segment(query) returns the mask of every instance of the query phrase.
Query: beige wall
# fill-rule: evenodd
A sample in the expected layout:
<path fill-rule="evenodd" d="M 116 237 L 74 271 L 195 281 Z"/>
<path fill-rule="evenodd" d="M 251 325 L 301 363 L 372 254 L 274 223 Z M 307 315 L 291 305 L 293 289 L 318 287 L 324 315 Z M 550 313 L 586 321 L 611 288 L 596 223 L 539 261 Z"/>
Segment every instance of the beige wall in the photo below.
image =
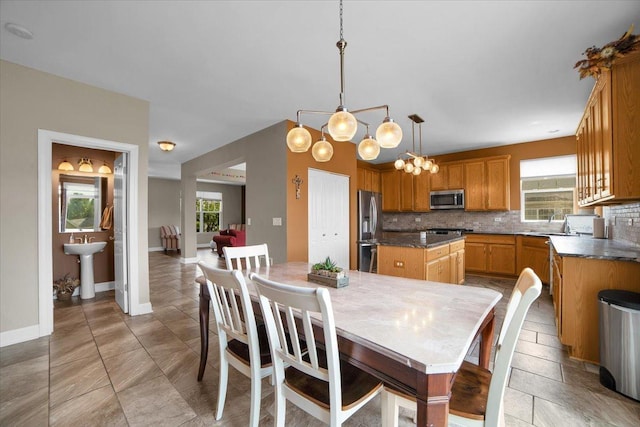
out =
<path fill-rule="evenodd" d="M 37 227 L 38 129 L 42 129 L 131 144 L 139 146 L 138 202 L 140 215 L 138 223 L 140 250 L 137 255 L 140 271 L 136 279 L 140 294 L 138 303 L 149 303 L 147 236 L 147 181 L 149 102 L 83 84 L 4 61 L 0 61 L 0 333 L 38 325 L 38 234 Z"/>
<path fill-rule="evenodd" d="M 238 185 L 232 185 L 215 183 L 197 182 L 197 191 L 218 192 L 222 194 L 223 208 L 222 222 L 220 228 L 225 229 L 230 224 L 234 224 L 243 223 L 242 212 L 242 186 Z M 220 233 L 216 232 L 210 233 L 197 233 L 197 242 L 199 246 L 205 245 L 209 245 L 213 236 Z"/>

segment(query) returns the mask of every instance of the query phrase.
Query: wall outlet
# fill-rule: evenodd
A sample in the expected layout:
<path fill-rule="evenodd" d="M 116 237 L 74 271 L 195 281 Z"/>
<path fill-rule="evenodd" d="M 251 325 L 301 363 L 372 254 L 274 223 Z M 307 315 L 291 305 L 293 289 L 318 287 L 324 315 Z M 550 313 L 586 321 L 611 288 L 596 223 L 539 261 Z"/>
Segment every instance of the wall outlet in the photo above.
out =
<path fill-rule="evenodd" d="M 282 218 L 279 217 L 275 217 L 271 220 L 273 220 L 273 226 L 282 226 Z"/>
<path fill-rule="evenodd" d="M 247 225 L 250 226 L 251 224 L 251 218 L 247 218 Z"/>
<path fill-rule="evenodd" d="M 416 224 L 417 223 L 421 222 L 421 218 L 420 217 L 416 217 L 415 220 Z"/>
<path fill-rule="evenodd" d="M 500 217 L 495 217 L 494 220 L 494 222 L 502 222 L 502 218 Z"/>

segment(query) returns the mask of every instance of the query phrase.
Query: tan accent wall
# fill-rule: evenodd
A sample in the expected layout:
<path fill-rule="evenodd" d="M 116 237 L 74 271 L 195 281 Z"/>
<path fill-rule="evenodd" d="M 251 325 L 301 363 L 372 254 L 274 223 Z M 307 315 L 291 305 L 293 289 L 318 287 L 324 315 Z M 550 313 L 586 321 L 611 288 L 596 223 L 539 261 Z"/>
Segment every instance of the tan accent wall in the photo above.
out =
<path fill-rule="evenodd" d="M 503 155 L 511 155 L 509 167 L 510 171 L 510 210 L 520 210 L 520 160 L 576 154 L 576 140 L 575 136 L 568 136 L 559 138 L 506 145 L 460 152 L 437 156 L 434 156 L 437 163 Z M 386 163 L 375 166 L 381 169 L 393 167 L 393 163 Z"/>
<path fill-rule="evenodd" d="M 333 145 L 334 151 L 332 159 L 328 162 L 322 163 L 316 162 L 313 158 L 310 150 L 305 153 L 294 153 L 287 149 L 287 175 L 286 179 L 287 207 L 287 261 L 302 261 L 307 262 L 308 258 L 308 169 L 312 168 L 349 176 L 350 216 L 350 268 L 357 269 L 357 249 L 356 245 L 357 233 L 357 178 L 356 145 L 350 142 L 335 142 L 326 134 L 327 139 Z M 295 187 L 291 180 L 298 174 L 304 182 L 301 186 L 301 199 L 296 199 Z M 308 128 L 315 143 L 320 137 L 320 132 L 314 129 Z M 287 131 L 296 124 L 289 121 Z M 286 147 L 284 138 L 281 143 Z"/>
<path fill-rule="evenodd" d="M 131 279 L 138 283 L 140 304 L 149 303 L 147 236 L 147 182 L 149 102 L 87 85 L 5 61 L 0 61 L 0 333 L 33 326 L 39 324 L 38 313 L 38 216 L 38 129 L 42 129 L 138 145 L 139 149 L 138 201 L 140 217 L 138 223 L 140 250 L 138 254 L 139 276 Z M 41 173 L 52 173 L 48 170 Z"/>
<path fill-rule="evenodd" d="M 59 226 L 60 222 L 59 178 L 61 174 L 77 175 L 85 177 L 92 176 L 102 176 L 107 178 L 107 202 L 109 206 L 113 206 L 113 190 L 114 174 L 97 174 L 97 169 L 105 163 L 113 170 L 113 165 L 116 153 L 108 151 L 84 148 L 58 144 L 52 144 L 52 240 L 53 280 L 60 278 L 67 274 L 80 279 L 80 269 L 77 256 L 73 256 L 64 254 L 63 245 L 69 242 L 70 233 L 59 233 Z M 106 241 L 107 245 L 104 251 L 96 253 L 93 258 L 95 283 L 115 281 L 114 264 L 114 247 L 113 242 L 109 237 L 113 236 L 113 229 L 103 231 L 74 233 L 74 238 L 80 238 L 86 234 L 89 237 L 94 237 L 96 241 Z M 77 171 L 77 163 L 80 158 L 88 158 L 92 160 L 95 173 L 85 173 Z M 67 172 L 57 170 L 57 166 L 65 158 L 74 165 L 76 171 Z"/>

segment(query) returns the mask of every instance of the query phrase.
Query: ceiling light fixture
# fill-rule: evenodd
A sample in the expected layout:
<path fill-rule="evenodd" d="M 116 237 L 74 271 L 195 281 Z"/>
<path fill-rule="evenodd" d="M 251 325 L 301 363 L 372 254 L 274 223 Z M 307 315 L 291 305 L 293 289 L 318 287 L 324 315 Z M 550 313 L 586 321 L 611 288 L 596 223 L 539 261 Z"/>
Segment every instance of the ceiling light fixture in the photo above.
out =
<path fill-rule="evenodd" d="M 26 28 L 18 24 L 7 22 L 4 26 L 7 31 L 16 36 L 23 39 L 29 40 L 33 39 L 33 33 Z"/>
<path fill-rule="evenodd" d="M 345 106 L 344 54 L 347 43 L 343 37 L 343 7 L 342 0 L 339 3 L 340 29 L 340 39 L 336 44 L 340 53 L 340 79 L 341 85 L 339 99 L 340 103 L 335 111 L 298 110 L 295 126 L 288 132 L 286 140 L 290 150 L 297 153 L 306 152 L 311 145 L 311 133 L 301 124 L 300 115 L 304 113 L 315 114 L 331 115 L 328 123 L 324 124 L 321 129 L 322 135 L 320 140 L 315 143 L 312 152 L 316 161 L 324 162 L 330 160 L 334 150 L 324 136 L 322 129 L 326 126 L 330 136 L 336 141 L 350 141 L 357 131 L 358 122 L 368 127 L 370 125 L 354 116 L 359 113 L 376 110 L 385 109 L 387 114 L 376 130 L 376 140 L 367 133 L 358 146 L 358 152 L 363 159 L 370 160 L 377 158 L 380 147 L 387 148 L 396 148 L 402 140 L 402 128 L 389 117 L 389 105 L 384 105 L 356 110 L 349 112 Z M 316 156 L 316 152 L 323 154 L 320 161 Z M 368 158 L 363 158 L 363 152 Z"/>
<path fill-rule="evenodd" d="M 58 166 L 58 170 L 67 171 L 73 171 L 74 169 L 73 165 L 66 159 L 64 159 Z"/>
<path fill-rule="evenodd" d="M 422 135 L 421 128 L 424 121 L 421 117 L 416 114 L 413 114 L 407 117 L 412 120 L 412 132 L 413 152 L 406 151 L 407 160 L 398 157 L 393 166 L 398 170 L 402 170 L 407 173 L 418 175 L 424 170 L 434 174 L 439 171 L 439 167 L 434 160 L 422 155 Z M 416 154 L 415 145 L 415 131 L 414 129 L 416 124 L 418 124 L 419 130 L 419 154 Z"/>
<path fill-rule="evenodd" d="M 169 152 L 173 150 L 175 148 L 176 144 L 170 141 L 158 141 L 157 143 L 162 151 Z"/>
<path fill-rule="evenodd" d="M 91 160 L 87 158 L 81 158 L 78 163 L 79 165 L 78 171 L 82 172 L 93 172 L 93 168 Z"/>

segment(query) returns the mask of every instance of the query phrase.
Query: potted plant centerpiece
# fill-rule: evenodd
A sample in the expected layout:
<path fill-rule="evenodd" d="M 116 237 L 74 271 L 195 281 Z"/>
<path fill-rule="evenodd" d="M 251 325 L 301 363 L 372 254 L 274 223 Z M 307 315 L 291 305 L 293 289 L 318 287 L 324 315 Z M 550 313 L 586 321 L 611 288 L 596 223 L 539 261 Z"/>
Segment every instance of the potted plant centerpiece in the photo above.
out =
<path fill-rule="evenodd" d="M 56 292 L 57 300 L 69 300 L 75 290 L 80 284 L 80 280 L 71 276 L 68 272 L 64 277 L 58 279 L 53 283 L 53 287 Z"/>
<path fill-rule="evenodd" d="M 329 257 L 327 257 L 324 262 L 313 264 L 311 271 L 308 275 L 308 280 L 313 282 L 338 288 L 343 287 L 348 285 L 348 278 L 345 271 L 340 267 L 338 267 L 334 261 Z"/>

